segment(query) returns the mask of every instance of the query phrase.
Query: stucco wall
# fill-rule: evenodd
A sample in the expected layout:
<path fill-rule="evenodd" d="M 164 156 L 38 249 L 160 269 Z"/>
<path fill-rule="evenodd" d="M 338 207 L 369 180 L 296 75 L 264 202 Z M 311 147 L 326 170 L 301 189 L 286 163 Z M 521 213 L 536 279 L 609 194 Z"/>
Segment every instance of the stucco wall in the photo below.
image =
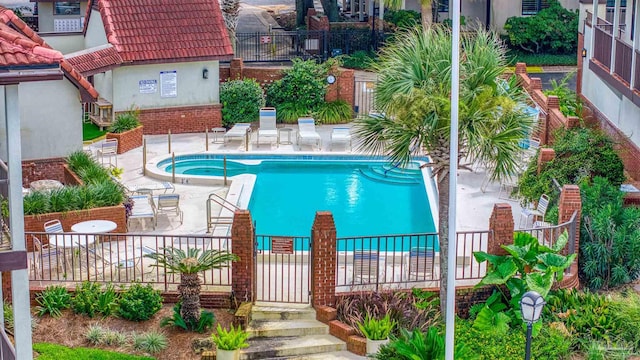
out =
<path fill-rule="evenodd" d="M 87 29 L 85 36 L 85 48 L 90 48 L 102 45 L 108 44 L 104 28 L 104 24 L 101 17 L 100 12 L 93 10 L 92 11 L 88 24 Z"/>
<path fill-rule="evenodd" d="M 19 88 L 21 127 L 22 155 L 23 160 L 47 158 L 64 157 L 70 153 L 82 149 L 82 114 L 78 91 L 67 79 L 55 81 L 20 83 Z M 6 136 L 4 111 L 0 115 L 0 137 Z M 4 87 L 0 87 L 0 108 L 4 108 Z M 6 159 L 6 149 L 0 146 L 0 156 Z"/>
<path fill-rule="evenodd" d="M 94 87 L 101 97 L 113 103 L 113 84 L 112 79 L 113 75 L 113 71 L 110 70 L 103 73 L 99 73 L 94 75 L 94 81 L 93 83 Z"/>
<path fill-rule="evenodd" d="M 115 112 L 127 110 L 133 105 L 143 109 L 163 108 L 168 107 L 215 104 L 219 103 L 219 61 L 196 62 L 126 66 L 119 67 L 113 70 L 113 106 Z M 177 97 L 161 97 L 161 72 L 170 72 L 176 70 L 177 78 Z M 155 80 L 157 85 L 154 93 L 141 93 L 139 80 Z M 208 79 L 203 79 L 203 72 L 204 68 L 208 69 Z"/>
<path fill-rule="evenodd" d="M 68 54 L 74 52 L 79 51 L 84 49 L 84 36 L 80 33 L 70 33 L 68 34 L 40 34 L 44 41 L 52 47 L 63 54 Z"/>
<path fill-rule="evenodd" d="M 53 2 L 38 2 L 38 24 L 40 33 L 54 32 L 54 19 L 78 19 L 84 17 L 86 13 L 87 5 L 87 1 L 80 1 L 80 14 L 72 15 L 54 15 L 53 10 Z"/>

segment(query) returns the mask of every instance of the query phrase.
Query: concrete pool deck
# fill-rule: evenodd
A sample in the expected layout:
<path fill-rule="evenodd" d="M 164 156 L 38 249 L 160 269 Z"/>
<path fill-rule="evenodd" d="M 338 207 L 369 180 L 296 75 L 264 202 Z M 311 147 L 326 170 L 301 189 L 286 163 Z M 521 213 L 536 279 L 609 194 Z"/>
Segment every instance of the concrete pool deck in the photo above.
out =
<path fill-rule="evenodd" d="M 489 226 L 489 218 L 495 203 L 507 203 L 511 205 L 515 224 L 517 229 L 521 208 L 518 201 L 502 199 L 498 198 L 500 187 L 500 183 L 489 183 L 484 192 L 480 190 L 486 173 L 481 169 L 475 172 L 460 170 L 458 176 L 457 231 L 487 230 Z M 175 193 L 180 195 L 180 207 L 184 213 L 184 221 L 181 225 L 178 217 L 159 214 L 157 227 L 154 231 L 149 221 L 145 224 L 136 220 L 132 221 L 129 231 L 158 234 L 202 234 L 207 233 L 206 205 L 209 194 L 214 193 L 225 198 L 229 190 L 229 186 L 184 184 L 177 182 L 175 186 Z M 349 152 L 347 144 L 341 143 L 332 146 L 330 139 L 332 128 L 337 127 L 345 127 L 345 125 L 323 125 L 315 127 L 322 139 L 322 147 L 320 151 L 309 145 L 298 146 L 295 141 L 298 126 L 288 124 L 284 127 L 292 129 L 293 144 L 279 144 L 277 147 L 275 141 L 271 143 L 261 140 L 260 146 L 256 146 L 256 131 L 252 132 L 248 151 L 245 150 L 244 142 L 239 140 L 224 143 L 213 143 L 213 133 L 209 133 L 209 152 L 217 154 L 325 154 L 342 155 L 358 154 L 355 138 L 353 144 L 354 150 Z M 205 133 L 175 134 L 171 135 L 171 145 L 169 150 L 168 135 L 145 135 L 148 161 L 161 156 L 170 156 L 171 151 L 178 155 L 204 153 L 206 148 Z M 142 175 L 143 149 L 139 147 L 128 152 L 117 156 L 118 167 L 123 168 L 122 182 L 128 186 L 146 184 L 160 180 Z M 97 142 L 84 148 L 92 150 L 94 155 L 102 142 Z M 215 204 L 211 209 L 214 216 L 220 213 L 221 207 Z"/>

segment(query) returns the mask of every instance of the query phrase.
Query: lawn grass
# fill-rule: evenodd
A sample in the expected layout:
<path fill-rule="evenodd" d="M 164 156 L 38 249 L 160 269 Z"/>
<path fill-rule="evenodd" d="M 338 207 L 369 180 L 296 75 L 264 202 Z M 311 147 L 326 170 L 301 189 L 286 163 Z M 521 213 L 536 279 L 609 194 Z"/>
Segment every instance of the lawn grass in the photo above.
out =
<path fill-rule="evenodd" d="M 83 123 L 83 141 L 88 141 L 93 140 L 100 137 L 104 135 L 108 131 L 100 131 L 98 126 L 94 124 L 89 122 L 90 123 Z"/>
<path fill-rule="evenodd" d="M 56 344 L 44 343 L 37 343 L 33 345 L 34 351 L 39 352 L 38 360 L 74 360 L 81 359 L 104 360 L 155 360 L 152 357 L 138 356 L 91 348 L 70 348 Z"/>

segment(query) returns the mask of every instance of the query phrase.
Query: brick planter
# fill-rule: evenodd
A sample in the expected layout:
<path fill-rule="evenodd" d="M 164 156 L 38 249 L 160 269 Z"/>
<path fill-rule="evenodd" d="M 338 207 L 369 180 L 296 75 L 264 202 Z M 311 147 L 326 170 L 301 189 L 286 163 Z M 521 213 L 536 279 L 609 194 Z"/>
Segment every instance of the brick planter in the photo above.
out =
<path fill-rule="evenodd" d="M 136 128 L 122 133 L 107 133 L 106 136 L 107 139 L 118 139 L 118 148 L 117 153 L 120 154 L 141 146 L 143 141 L 143 125 Z"/>

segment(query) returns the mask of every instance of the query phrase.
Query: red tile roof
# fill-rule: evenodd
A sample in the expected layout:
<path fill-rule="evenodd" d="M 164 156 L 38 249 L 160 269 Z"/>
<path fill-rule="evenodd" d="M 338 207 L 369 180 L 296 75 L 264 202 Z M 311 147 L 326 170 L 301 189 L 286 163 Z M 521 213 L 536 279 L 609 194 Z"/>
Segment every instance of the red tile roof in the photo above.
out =
<path fill-rule="evenodd" d="M 85 76 L 88 76 L 107 71 L 122 63 L 122 59 L 119 54 L 113 46 L 107 44 L 107 47 L 102 47 L 93 51 L 89 49 L 77 53 L 67 54 L 66 59 L 72 66 Z"/>
<path fill-rule="evenodd" d="M 15 67 L 41 66 L 44 65 L 58 65 L 62 59 L 62 53 L 42 46 L 26 38 L 5 24 L 0 23 L 0 67 L 4 68 Z"/>
<path fill-rule="evenodd" d="M 0 7 L 0 40 L 11 38 L 22 44 L 32 43 L 31 51 L 33 55 L 38 57 L 49 56 L 54 53 L 60 56 L 55 60 L 59 62 L 65 76 L 79 88 L 83 101 L 96 101 L 99 95 L 95 89 L 68 61 L 64 59 L 60 53 L 54 50 L 36 33 L 26 24 L 10 10 Z M 2 51 L 0 65 L 4 59 L 5 62 L 11 60 L 11 55 L 6 56 L 4 46 L 0 51 Z"/>
<path fill-rule="evenodd" d="M 151 62 L 170 61 L 226 60 L 232 58 L 233 52 L 219 5 L 217 0 L 93 0 L 98 2 L 98 6 L 103 22 L 108 42 L 114 46 L 125 62 L 134 61 L 147 61 Z"/>

